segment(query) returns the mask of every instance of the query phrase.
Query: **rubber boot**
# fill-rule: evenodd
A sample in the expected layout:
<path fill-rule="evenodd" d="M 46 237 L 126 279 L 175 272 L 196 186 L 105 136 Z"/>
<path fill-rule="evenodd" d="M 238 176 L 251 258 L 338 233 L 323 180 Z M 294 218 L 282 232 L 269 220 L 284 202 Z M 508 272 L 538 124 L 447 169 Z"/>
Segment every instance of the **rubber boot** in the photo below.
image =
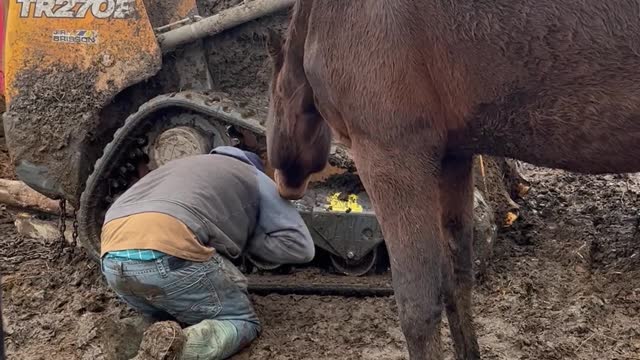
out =
<path fill-rule="evenodd" d="M 231 322 L 215 320 L 204 320 L 199 323 L 183 329 L 187 339 L 183 350 L 181 360 L 221 360 L 226 359 L 240 350 L 240 341 L 236 327 Z"/>

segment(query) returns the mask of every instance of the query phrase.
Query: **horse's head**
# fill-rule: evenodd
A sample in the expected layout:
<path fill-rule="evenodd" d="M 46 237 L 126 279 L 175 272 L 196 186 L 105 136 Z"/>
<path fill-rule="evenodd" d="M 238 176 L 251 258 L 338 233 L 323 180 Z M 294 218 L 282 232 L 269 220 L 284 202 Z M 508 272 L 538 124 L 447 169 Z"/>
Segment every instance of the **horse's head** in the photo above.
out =
<path fill-rule="evenodd" d="M 299 199 L 304 195 L 311 175 L 322 170 L 326 165 L 330 149 L 331 131 L 317 110 L 314 101 L 313 92 L 306 78 L 303 66 L 303 44 L 295 44 L 290 38 L 285 42 L 272 30 L 267 39 L 268 52 L 273 64 L 273 70 L 270 91 L 270 100 L 267 129 L 267 149 L 269 161 L 275 171 L 274 176 L 280 196 L 289 200 Z"/>

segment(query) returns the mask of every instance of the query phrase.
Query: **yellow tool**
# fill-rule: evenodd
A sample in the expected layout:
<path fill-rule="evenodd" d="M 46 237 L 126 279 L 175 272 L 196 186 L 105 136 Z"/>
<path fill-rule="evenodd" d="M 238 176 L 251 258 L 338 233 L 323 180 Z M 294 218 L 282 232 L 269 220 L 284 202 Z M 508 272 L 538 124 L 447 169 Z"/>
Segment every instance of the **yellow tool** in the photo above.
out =
<path fill-rule="evenodd" d="M 328 208 L 332 211 L 339 212 L 349 212 L 360 213 L 363 211 L 363 207 L 357 202 L 358 198 L 357 195 L 353 194 L 348 195 L 347 200 L 348 201 L 340 200 L 341 193 L 338 192 L 328 197 L 327 200 L 329 204 Z"/>

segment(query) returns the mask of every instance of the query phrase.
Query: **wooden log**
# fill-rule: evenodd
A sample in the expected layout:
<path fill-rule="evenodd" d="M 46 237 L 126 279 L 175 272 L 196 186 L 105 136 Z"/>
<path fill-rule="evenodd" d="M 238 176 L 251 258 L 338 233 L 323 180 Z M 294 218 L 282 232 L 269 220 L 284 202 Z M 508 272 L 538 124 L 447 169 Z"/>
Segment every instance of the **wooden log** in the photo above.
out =
<path fill-rule="evenodd" d="M 27 238 L 45 240 L 50 241 L 55 240 L 59 240 L 61 237 L 58 220 L 44 220 L 30 213 L 21 212 L 16 214 L 14 223 L 17 233 Z M 73 223 L 71 219 L 66 220 L 65 238 L 70 245 L 72 242 L 72 225 Z"/>
<path fill-rule="evenodd" d="M 200 20 L 191 24 L 185 25 L 158 35 L 158 41 L 163 52 L 164 53 L 170 52 L 179 46 L 189 43 L 201 38 L 214 35 L 231 28 L 248 22 L 264 16 L 272 14 L 286 9 L 290 7 L 294 4 L 294 0 L 253 0 L 224 10 L 219 13 Z"/>
<path fill-rule="evenodd" d="M 60 213 L 59 201 L 51 199 L 37 192 L 24 183 L 20 181 L 0 179 L 0 203 L 13 207 L 21 208 L 26 210 L 37 211 L 56 215 Z M 67 215 L 71 215 L 73 210 L 70 204 L 66 204 Z"/>

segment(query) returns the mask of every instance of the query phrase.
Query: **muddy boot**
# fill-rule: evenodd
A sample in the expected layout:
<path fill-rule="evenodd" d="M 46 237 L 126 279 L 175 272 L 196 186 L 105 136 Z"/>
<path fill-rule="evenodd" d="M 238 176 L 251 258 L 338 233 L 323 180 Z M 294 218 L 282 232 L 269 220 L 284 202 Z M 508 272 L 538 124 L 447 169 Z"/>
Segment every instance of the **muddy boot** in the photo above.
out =
<path fill-rule="evenodd" d="M 219 360 L 226 359 L 238 351 L 242 345 L 236 328 L 230 321 L 204 320 L 199 323 L 184 329 L 185 334 L 187 338 L 181 360 Z"/>
<path fill-rule="evenodd" d="M 171 321 L 158 322 L 150 326 L 144 333 L 141 345 L 137 355 L 131 360 L 177 360 L 181 358 L 182 351 L 186 340 L 186 336 L 178 323 Z"/>

